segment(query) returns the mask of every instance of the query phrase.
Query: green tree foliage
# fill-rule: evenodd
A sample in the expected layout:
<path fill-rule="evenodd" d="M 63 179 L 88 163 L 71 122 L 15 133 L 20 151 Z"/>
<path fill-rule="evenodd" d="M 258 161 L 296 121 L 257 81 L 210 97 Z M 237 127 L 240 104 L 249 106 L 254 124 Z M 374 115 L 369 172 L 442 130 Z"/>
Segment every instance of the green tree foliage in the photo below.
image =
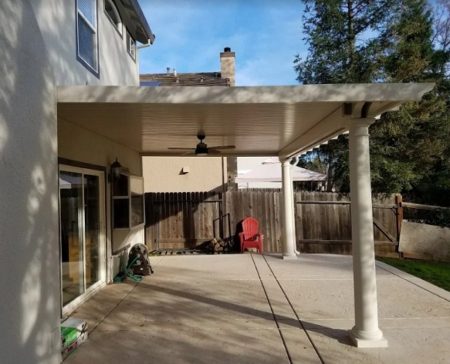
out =
<path fill-rule="evenodd" d="M 393 22 L 379 35 L 385 47 L 380 63 L 383 67 L 384 78 L 386 82 L 436 82 L 436 88 L 418 103 L 408 103 L 397 112 L 384 115 L 380 121 L 371 127 L 372 176 L 374 190 L 380 192 L 402 192 L 414 200 L 432 203 L 443 203 L 433 191 L 440 191 L 439 196 L 445 189 L 445 177 L 448 173 L 449 124 L 448 113 L 449 107 L 448 78 L 445 71 L 449 53 L 437 44 L 433 44 L 433 19 L 431 11 L 425 1 L 419 0 L 400 1 Z M 444 184 L 440 186 L 441 179 Z"/>
<path fill-rule="evenodd" d="M 309 153 L 306 157 L 300 158 L 297 164 L 298 166 L 319 172 L 327 175 L 326 188 L 327 191 L 331 191 L 334 189 L 345 192 L 349 190 L 348 159 L 348 140 L 346 135 L 342 135 L 336 140 L 332 140 L 327 144 L 320 147 Z"/>
<path fill-rule="evenodd" d="M 370 34 L 378 30 L 387 20 L 389 9 L 395 1 L 391 0 L 344 0 L 304 0 L 305 6 L 305 14 L 303 18 L 303 24 L 307 42 L 309 46 L 307 55 L 304 60 L 298 55 L 294 61 L 295 68 L 298 73 L 298 79 L 302 84 L 316 83 L 314 84 L 335 83 L 369 82 L 374 78 L 377 70 L 376 61 L 379 45 L 376 39 L 371 38 Z"/>
<path fill-rule="evenodd" d="M 395 1 L 387 0 L 372 1 L 362 0 L 306 0 L 303 20 L 306 37 L 305 41 L 309 44 L 308 53 L 305 59 L 297 56 L 294 62 L 299 81 L 304 84 L 345 83 L 353 83 L 370 82 L 378 77 L 378 56 L 381 47 L 378 39 L 372 36 L 388 21 L 389 11 Z M 312 164 L 322 164 L 321 172 L 328 173 L 327 190 L 336 189 L 342 191 L 349 191 L 348 161 L 348 138 L 344 136 L 321 147 L 299 162 L 306 168 L 313 168 Z"/>
<path fill-rule="evenodd" d="M 303 83 L 394 82 L 436 82 L 436 88 L 419 103 L 409 103 L 396 112 L 386 114 L 371 127 L 372 180 L 374 192 L 392 193 L 397 192 L 408 193 L 413 199 L 432 202 L 445 191 L 449 192 L 450 176 L 450 141 L 449 101 L 450 89 L 448 71 L 450 40 L 450 6 L 443 1 L 434 22 L 430 8 L 424 0 L 377 1 L 317 1 L 307 0 L 304 18 L 304 26 L 309 49 L 308 55 L 304 60 L 297 56 L 295 63 L 299 81 Z M 321 166 L 320 171 L 328 173 L 329 181 L 328 189 L 334 187 L 342 191 L 348 191 L 347 140 L 343 137 L 319 148 L 302 159 L 300 164 L 308 168 Z"/>

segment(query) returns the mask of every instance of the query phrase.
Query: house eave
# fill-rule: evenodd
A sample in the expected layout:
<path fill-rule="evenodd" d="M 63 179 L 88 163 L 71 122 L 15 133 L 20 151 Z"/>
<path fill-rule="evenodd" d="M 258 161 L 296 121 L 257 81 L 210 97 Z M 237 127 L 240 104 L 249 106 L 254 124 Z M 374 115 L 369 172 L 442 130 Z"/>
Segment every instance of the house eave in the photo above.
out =
<path fill-rule="evenodd" d="M 114 1 L 122 18 L 122 20 L 131 36 L 137 41 L 143 44 L 153 44 L 155 37 L 139 4 L 137 0 L 122 0 L 118 1 Z"/>

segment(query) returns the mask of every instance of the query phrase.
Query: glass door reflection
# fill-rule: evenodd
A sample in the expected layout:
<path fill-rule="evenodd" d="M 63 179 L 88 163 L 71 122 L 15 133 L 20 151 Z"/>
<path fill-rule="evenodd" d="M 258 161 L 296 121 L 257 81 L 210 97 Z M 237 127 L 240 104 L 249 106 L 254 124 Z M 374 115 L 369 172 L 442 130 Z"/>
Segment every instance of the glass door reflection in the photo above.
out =
<path fill-rule="evenodd" d="M 63 307 L 81 296 L 92 286 L 104 279 L 102 272 L 105 263 L 103 258 L 104 252 L 102 248 L 102 208 L 101 204 L 102 180 L 100 173 L 93 171 L 91 175 L 88 170 L 81 170 L 77 173 L 74 167 L 67 170 L 61 170 L 59 175 L 60 195 L 61 256 L 62 298 Z"/>
<path fill-rule="evenodd" d="M 60 172 L 60 195 L 61 243 L 62 277 L 63 304 L 65 305 L 85 292 L 84 271 L 84 246 L 83 242 L 84 238 L 83 198 L 82 175 L 78 173 L 68 172 Z"/>
<path fill-rule="evenodd" d="M 100 189 L 98 176 L 88 175 L 84 175 L 84 179 L 85 221 L 85 244 L 86 266 L 86 288 L 88 288 L 100 280 L 100 212 L 99 199 Z"/>

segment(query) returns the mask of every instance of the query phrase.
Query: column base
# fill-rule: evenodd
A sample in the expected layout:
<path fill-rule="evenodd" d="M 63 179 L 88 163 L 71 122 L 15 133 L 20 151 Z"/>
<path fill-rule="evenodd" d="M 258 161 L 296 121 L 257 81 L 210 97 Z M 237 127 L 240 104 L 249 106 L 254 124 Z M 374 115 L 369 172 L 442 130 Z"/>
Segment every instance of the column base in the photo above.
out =
<path fill-rule="evenodd" d="M 296 260 L 297 258 L 297 256 L 295 255 L 283 255 L 282 259 L 285 260 Z"/>
<path fill-rule="evenodd" d="M 387 348 L 388 346 L 388 342 L 384 337 L 380 329 L 379 331 L 378 333 L 374 335 L 374 338 L 361 338 L 361 335 L 358 335 L 354 330 L 350 330 L 349 333 L 350 338 L 353 344 L 358 348 Z"/>

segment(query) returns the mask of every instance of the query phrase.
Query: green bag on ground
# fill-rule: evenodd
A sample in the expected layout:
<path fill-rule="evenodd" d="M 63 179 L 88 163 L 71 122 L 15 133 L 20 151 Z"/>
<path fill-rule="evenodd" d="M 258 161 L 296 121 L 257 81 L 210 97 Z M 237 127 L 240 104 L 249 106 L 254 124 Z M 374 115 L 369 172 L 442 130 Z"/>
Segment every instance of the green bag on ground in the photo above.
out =
<path fill-rule="evenodd" d="M 80 335 L 80 331 L 77 328 L 73 327 L 65 327 L 61 326 L 61 335 L 63 343 L 63 346 L 66 347 L 70 345 L 77 340 Z"/>
<path fill-rule="evenodd" d="M 61 351 L 63 360 L 69 356 L 76 348 L 88 339 L 87 322 L 83 320 L 74 317 L 70 317 L 61 323 L 61 338 L 62 344 Z"/>

